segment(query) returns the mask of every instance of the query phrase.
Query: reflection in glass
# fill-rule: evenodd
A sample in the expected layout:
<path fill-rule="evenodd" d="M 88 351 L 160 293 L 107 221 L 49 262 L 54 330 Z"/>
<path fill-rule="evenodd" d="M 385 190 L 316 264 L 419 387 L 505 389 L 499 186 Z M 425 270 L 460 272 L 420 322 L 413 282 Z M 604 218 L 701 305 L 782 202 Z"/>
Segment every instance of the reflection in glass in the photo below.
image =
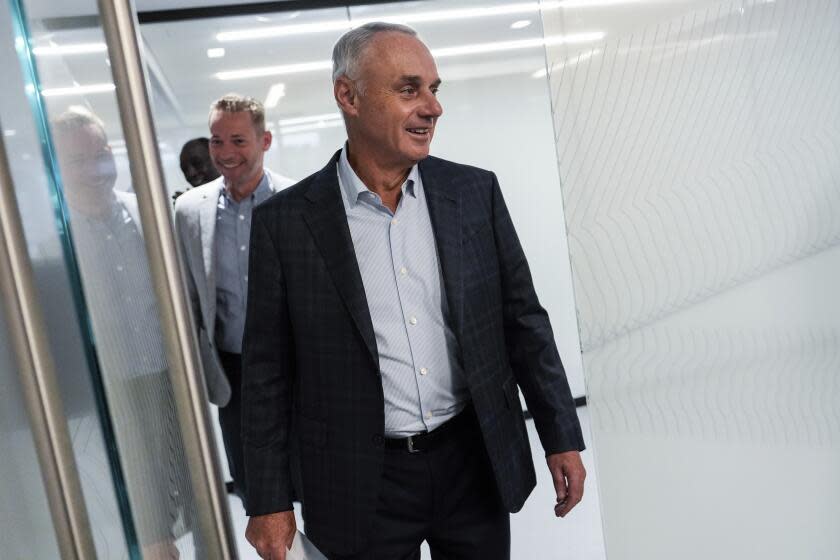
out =
<path fill-rule="evenodd" d="M 155 297 L 149 273 L 135 194 L 115 190 L 117 170 L 102 121 L 84 107 L 71 107 L 52 122 L 52 130 L 63 181 L 63 191 L 69 212 L 70 224 L 93 335 L 109 401 L 138 538 L 144 554 L 152 557 L 169 558 L 173 552 L 176 540 L 194 518 L 187 471 L 167 368 Z"/>

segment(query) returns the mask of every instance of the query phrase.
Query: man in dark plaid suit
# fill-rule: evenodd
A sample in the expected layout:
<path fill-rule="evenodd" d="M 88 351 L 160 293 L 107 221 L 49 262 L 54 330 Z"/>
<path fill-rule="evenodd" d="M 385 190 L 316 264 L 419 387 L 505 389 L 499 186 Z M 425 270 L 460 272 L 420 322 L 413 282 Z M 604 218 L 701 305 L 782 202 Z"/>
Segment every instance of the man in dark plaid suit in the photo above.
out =
<path fill-rule="evenodd" d="M 243 432 L 249 523 L 246 536 L 263 558 L 283 559 L 296 529 L 291 499 L 289 426 L 295 423 L 300 442 L 303 513 L 307 535 L 329 558 L 417 559 L 421 542 L 427 540 L 434 558 L 507 559 L 510 554 L 509 512 L 519 511 L 536 481 L 519 395 L 521 387 L 546 453 L 557 495 L 556 515 L 564 516 L 581 500 L 585 473 L 579 453 L 584 447 L 574 405 L 545 310 L 538 303 L 527 263 L 493 173 L 428 156 L 434 128 L 442 109 L 436 97 L 440 81 L 431 53 L 409 27 L 373 22 L 342 36 L 334 50 L 334 93 L 346 123 L 348 142 L 322 170 L 266 201 L 254 211 L 243 363 Z"/>

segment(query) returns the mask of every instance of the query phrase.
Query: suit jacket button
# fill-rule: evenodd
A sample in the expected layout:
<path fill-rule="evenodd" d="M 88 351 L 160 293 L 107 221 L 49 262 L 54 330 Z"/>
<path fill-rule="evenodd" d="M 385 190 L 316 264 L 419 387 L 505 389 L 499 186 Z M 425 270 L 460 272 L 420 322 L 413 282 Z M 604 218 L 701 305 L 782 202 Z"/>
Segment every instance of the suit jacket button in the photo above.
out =
<path fill-rule="evenodd" d="M 383 436 L 379 434 L 375 434 L 372 438 L 372 440 L 375 446 L 380 447 L 384 444 L 384 438 Z"/>

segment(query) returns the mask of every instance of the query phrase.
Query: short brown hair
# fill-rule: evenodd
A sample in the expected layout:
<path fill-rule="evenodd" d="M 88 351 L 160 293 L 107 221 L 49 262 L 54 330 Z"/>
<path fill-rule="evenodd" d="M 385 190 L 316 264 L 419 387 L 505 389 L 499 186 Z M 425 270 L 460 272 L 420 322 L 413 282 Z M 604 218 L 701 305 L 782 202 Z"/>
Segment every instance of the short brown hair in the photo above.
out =
<path fill-rule="evenodd" d="M 223 96 L 211 104 L 209 118 L 216 111 L 227 113 L 247 112 L 251 115 L 252 123 L 258 133 L 262 134 L 265 130 L 265 112 L 263 104 L 254 98 L 234 93 L 230 93 Z"/>

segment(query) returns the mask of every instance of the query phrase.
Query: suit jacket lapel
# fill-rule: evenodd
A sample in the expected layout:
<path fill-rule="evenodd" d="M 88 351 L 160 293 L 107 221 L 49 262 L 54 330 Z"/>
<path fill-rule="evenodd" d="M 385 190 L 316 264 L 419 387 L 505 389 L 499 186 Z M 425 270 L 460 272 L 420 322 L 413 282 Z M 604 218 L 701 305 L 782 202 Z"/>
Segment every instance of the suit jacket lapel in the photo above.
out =
<path fill-rule="evenodd" d="M 432 226 L 434 231 L 444 284 L 453 330 L 461 337 L 461 332 L 463 313 L 463 288 L 462 249 L 463 236 L 462 229 L 462 204 L 460 191 L 442 171 L 435 158 L 428 158 L 420 162 L 419 169 L 422 179 Z"/>
<path fill-rule="evenodd" d="M 324 169 L 319 172 L 305 196 L 310 203 L 308 208 L 304 213 L 304 218 L 313 236 L 339 294 L 353 319 L 378 369 L 378 350 L 363 283 L 352 241 L 338 182 L 336 166 L 338 159 L 338 151 Z"/>

